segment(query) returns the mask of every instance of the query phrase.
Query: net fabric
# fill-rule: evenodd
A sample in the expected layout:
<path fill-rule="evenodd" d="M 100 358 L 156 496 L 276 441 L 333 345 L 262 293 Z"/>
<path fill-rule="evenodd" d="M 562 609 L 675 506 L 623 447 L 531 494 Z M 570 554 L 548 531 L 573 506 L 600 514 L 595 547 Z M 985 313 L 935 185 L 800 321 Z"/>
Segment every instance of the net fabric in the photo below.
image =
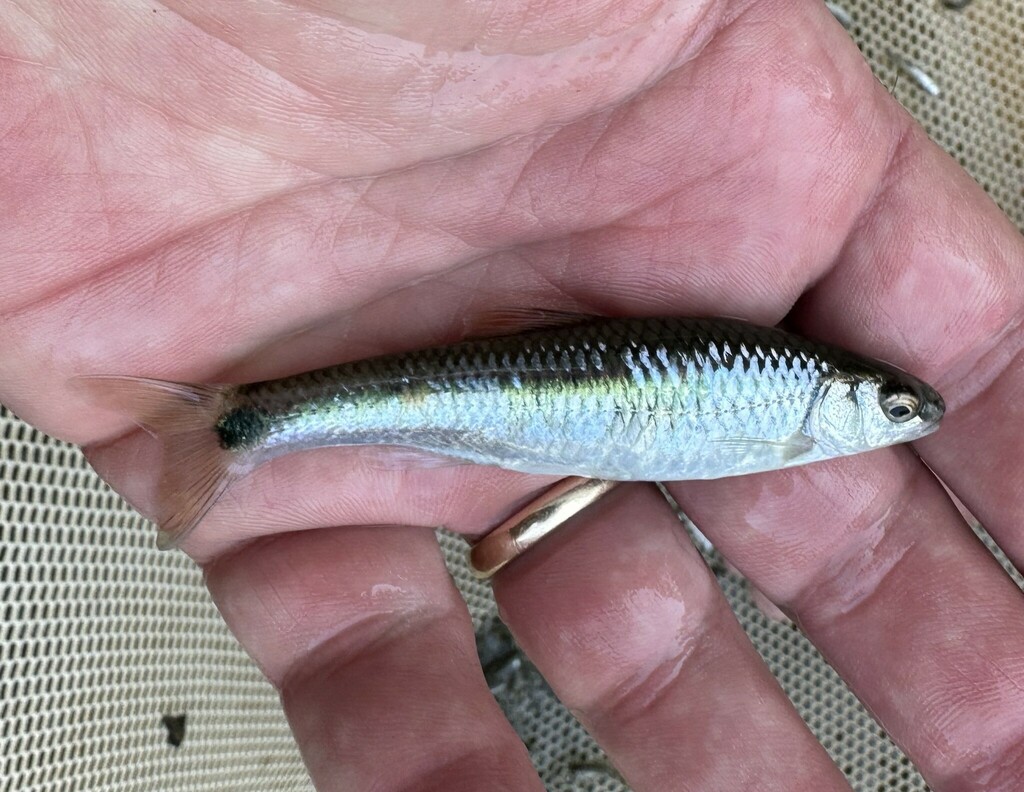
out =
<path fill-rule="evenodd" d="M 1022 75 L 1024 44 L 1024 5 L 1016 0 L 975 0 L 962 10 L 947 9 L 939 0 L 842 0 L 839 4 L 851 17 L 850 31 L 881 81 L 893 87 L 894 94 L 924 127 L 932 138 L 963 165 L 1020 228 L 1024 228 L 1024 79 Z M 932 97 L 905 73 L 900 74 L 893 60 L 901 58 L 921 69 L 936 85 L 941 94 Z"/>
<path fill-rule="evenodd" d="M 0 409 L 0 792 L 180 790 L 306 792 L 312 789 L 274 692 L 228 632 L 204 589 L 199 571 L 183 556 L 154 551 L 152 529 L 96 478 L 78 451 L 38 433 Z M 977 0 L 963 11 L 946 10 L 937 0 L 842 0 L 852 34 L 879 76 L 940 144 L 963 164 L 1020 227 L 1024 227 L 1024 85 L 1019 54 L 1024 48 L 1024 5 L 1012 0 Z M 729 573 L 711 551 L 708 559 L 745 629 L 815 733 L 859 792 L 916 792 L 927 787 L 819 655 L 793 627 L 767 620 L 753 604 L 745 583 Z M 472 578 L 463 560 L 463 540 L 442 533 L 440 539 L 478 630 L 480 654 L 494 694 L 528 746 L 549 790 L 626 790 L 599 750 L 556 699 L 501 626 L 488 587 Z M 924 71 L 941 92 L 933 97 L 904 72 L 897 82 L 894 54 Z M 182 744 L 172 747 L 164 717 L 185 716 Z"/>

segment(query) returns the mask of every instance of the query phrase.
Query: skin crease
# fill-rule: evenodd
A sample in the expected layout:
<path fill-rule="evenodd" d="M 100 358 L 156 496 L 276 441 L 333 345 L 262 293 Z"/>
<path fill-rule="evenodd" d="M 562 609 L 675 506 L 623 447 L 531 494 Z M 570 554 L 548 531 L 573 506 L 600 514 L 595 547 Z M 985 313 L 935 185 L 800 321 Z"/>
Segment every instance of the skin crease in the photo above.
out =
<path fill-rule="evenodd" d="M 0 225 L 0 400 L 45 432 L 85 445 L 97 469 L 144 511 L 155 474 L 143 436 L 66 385 L 78 373 L 115 373 L 198 381 L 259 379 L 458 337 L 491 308 L 521 305 L 628 315 L 727 314 L 770 323 L 786 317 L 809 335 L 892 361 L 935 384 L 950 406 L 942 429 L 915 448 L 1019 564 L 1024 561 L 1022 433 L 1024 249 L 1018 232 L 972 181 L 899 110 L 823 6 L 794 0 L 579 3 L 579 25 L 561 26 L 566 10 L 524 0 L 482 17 L 477 4 L 450 3 L 431 20 L 398 4 L 336 3 L 155 4 L 18 0 L 0 8 L 0 203 L 6 222 Z M 230 491 L 188 543 L 230 627 L 280 690 L 297 739 L 320 789 L 541 789 L 525 752 L 490 696 L 473 654 L 471 629 L 428 531 L 409 528 L 446 522 L 467 533 L 481 533 L 547 482 L 471 466 L 398 471 L 367 452 L 344 450 L 279 459 Z M 911 450 L 902 448 L 780 473 L 672 487 L 675 495 L 731 561 L 802 626 L 939 792 L 1024 787 L 1024 603 Z M 692 789 L 846 789 L 845 783 L 795 715 L 645 486 L 627 487 L 503 573 L 495 589 L 510 627 L 637 790 L 664 790 L 667 779 L 694 779 Z"/>

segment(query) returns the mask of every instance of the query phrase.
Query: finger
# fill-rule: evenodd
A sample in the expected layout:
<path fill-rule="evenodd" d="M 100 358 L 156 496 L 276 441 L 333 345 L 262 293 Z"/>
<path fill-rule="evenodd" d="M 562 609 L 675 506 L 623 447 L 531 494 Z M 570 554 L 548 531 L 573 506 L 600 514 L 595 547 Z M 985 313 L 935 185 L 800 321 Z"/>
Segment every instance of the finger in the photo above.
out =
<path fill-rule="evenodd" d="M 502 617 L 558 695 L 600 743 L 635 790 L 698 790 L 756 788 L 760 790 L 838 790 L 850 787 L 800 719 L 740 627 L 716 583 L 663 498 L 650 486 L 620 487 L 498 574 L 493 584 Z"/>
<path fill-rule="evenodd" d="M 907 449 L 888 449 L 865 455 L 755 476 L 671 485 L 673 495 L 711 540 L 747 577 L 799 624 L 918 767 L 934 790 L 1016 790 L 1024 782 L 1024 598 L 969 529 L 933 475 Z"/>
<path fill-rule="evenodd" d="M 474 637 L 466 607 L 452 584 L 432 532 L 410 528 L 351 528 L 282 535 L 247 547 L 206 566 L 207 584 L 228 624 L 281 694 L 288 719 L 318 790 L 542 790 L 525 749 L 502 714 L 486 684 L 476 654 Z"/>
<path fill-rule="evenodd" d="M 987 528 L 1018 566 L 1024 564 L 1024 451 L 1019 440 L 1024 434 L 1024 409 L 1020 397 L 1024 383 L 1024 239 L 970 178 L 915 127 L 907 134 L 879 190 L 833 272 L 808 296 L 801 320 L 821 336 L 896 362 L 936 385 L 949 407 L 940 432 L 917 445 L 924 458 Z"/>

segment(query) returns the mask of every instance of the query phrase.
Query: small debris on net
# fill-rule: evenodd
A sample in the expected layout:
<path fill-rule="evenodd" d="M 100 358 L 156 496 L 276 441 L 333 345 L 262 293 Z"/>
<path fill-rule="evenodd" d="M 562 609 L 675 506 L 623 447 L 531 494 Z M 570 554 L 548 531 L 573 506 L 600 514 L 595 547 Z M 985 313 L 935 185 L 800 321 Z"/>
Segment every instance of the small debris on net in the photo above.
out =
<path fill-rule="evenodd" d="M 180 746 L 184 740 L 186 723 L 186 713 L 178 715 L 171 715 L 167 714 L 163 715 L 161 722 L 167 731 L 167 743 L 176 748 Z"/>
<path fill-rule="evenodd" d="M 888 50 L 887 55 L 888 59 L 904 74 L 908 77 L 923 90 L 935 98 L 941 95 L 941 89 L 935 81 L 924 69 L 893 50 Z"/>

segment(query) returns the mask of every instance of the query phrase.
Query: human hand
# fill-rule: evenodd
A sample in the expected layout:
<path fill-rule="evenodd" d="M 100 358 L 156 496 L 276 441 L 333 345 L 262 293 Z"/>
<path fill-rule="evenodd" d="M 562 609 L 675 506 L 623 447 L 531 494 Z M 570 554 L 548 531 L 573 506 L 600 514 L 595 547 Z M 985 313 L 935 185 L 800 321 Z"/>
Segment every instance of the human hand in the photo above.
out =
<path fill-rule="evenodd" d="M 37 427 L 86 446 L 99 470 L 145 512 L 153 482 L 146 439 L 67 389 L 75 373 L 117 373 L 190 381 L 255 380 L 457 337 L 482 312 L 513 305 L 624 314 L 727 314 L 771 324 L 787 315 L 809 335 L 895 362 L 936 385 L 950 408 L 941 431 L 915 448 L 1019 563 L 1024 559 L 1024 468 L 1019 451 L 1024 248 L 1015 229 L 950 159 L 933 147 L 877 83 L 848 38 L 815 2 L 589 2 L 570 11 L 527 2 L 492 8 L 466 2 L 437 12 L 371 3 L 169 2 L 159 6 L 92 1 L 69 8 L 39 1 L 0 9 L 0 84 L 7 88 L 2 139 L 7 224 L 1 229 L 0 398 Z M 229 625 L 277 687 L 315 782 L 323 789 L 540 789 L 524 749 L 495 706 L 476 663 L 471 627 L 428 528 L 442 523 L 468 534 L 485 531 L 546 481 L 482 467 L 383 470 L 365 450 L 328 449 L 275 460 L 232 488 L 188 542 Z M 898 448 L 782 472 L 670 488 L 686 510 L 739 569 L 796 619 L 938 790 L 1017 790 L 1024 782 L 1024 612 L 1019 593 L 971 534 L 935 479 L 909 448 Z M 650 487 L 624 486 L 501 574 L 494 587 L 504 616 L 527 652 L 637 790 L 742 788 L 827 790 L 848 788 L 754 653 L 699 558 Z"/>

